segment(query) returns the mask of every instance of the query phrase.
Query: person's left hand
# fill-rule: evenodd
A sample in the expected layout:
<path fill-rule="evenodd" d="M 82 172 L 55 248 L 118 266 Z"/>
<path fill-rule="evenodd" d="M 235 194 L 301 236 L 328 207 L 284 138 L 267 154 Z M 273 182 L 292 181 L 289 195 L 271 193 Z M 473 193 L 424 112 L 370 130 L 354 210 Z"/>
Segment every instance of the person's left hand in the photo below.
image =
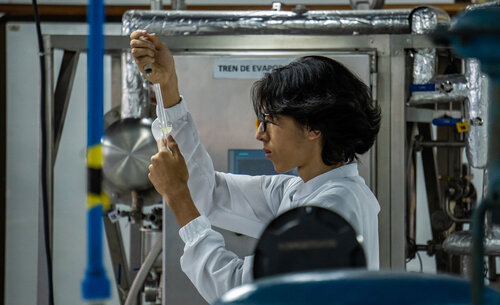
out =
<path fill-rule="evenodd" d="M 157 141 L 158 149 L 158 153 L 151 157 L 152 164 L 148 167 L 150 172 L 148 176 L 155 188 L 165 199 L 168 206 L 173 212 L 180 227 L 184 226 L 201 215 L 195 206 L 189 191 L 188 184 L 189 173 L 184 159 L 177 144 L 171 135 L 168 135 L 166 142 L 163 138 Z"/>
<path fill-rule="evenodd" d="M 155 188 L 166 200 L 169 205 L 174 202 L 177 197 L 185 195 L 189 191 L 187 186 L 189 175 L 186 164 L 177 144 L 171 135 L 167 136 L 166 144 L 164 139 L 159 139 L 157 142 L 159 152 L 151 157 L 151 163 L 148 176 Z"/>

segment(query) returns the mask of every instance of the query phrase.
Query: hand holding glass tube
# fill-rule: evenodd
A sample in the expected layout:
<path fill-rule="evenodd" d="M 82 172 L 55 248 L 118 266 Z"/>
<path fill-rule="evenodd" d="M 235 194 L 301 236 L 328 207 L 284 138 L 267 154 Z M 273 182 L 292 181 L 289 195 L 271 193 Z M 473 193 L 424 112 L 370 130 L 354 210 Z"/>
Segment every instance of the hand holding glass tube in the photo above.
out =
<path fill-rule="evenodd" d="M 160 123 L 160 129 L 164 138 L 165 140 L 172 129 L 172 125 L 168 122 L 166 113 L 164 107 L 160 84 L 156 82 L 153 85 L 156 99 L 158 107 L 157 106 L 158 111 L 157 115 Z M 153 71 L 151 64 L 147 64 L 144 68 L 145 73 L 149 77 L 152 75 Z M 139 39 L 145 41 L 149 39 L 145 36 L 140 36 Z"/>
<path fill-rule="evenodd" d="M 159 83 L 154 83 L 153 88 L 154 86 L 155 95 L 158 107 L 157 108 L 159 113 L 157 113 L 158 118 L 160 123 L 160 129 L 162 133 L 164 139 L 166 139 L 169 134 L 172 130 L 172 126 L 170 122 L 168 122 L 163 102 L 160 85 Z M 147 65 L 143 68 L 148 75 L 152 73 L 152 70 L 151 65 Z"/>

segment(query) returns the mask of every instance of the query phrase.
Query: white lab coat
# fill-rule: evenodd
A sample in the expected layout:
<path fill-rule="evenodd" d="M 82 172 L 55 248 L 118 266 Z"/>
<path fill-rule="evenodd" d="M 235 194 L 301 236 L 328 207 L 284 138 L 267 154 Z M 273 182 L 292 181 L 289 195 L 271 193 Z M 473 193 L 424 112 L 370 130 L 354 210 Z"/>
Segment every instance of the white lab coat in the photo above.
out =
<path fill-rule="evenodd" d="M 345 218 L 363 238 L 366 256 L 369 269 L 379 269 L 378 223 L 377 216 L 380 209 L 378 202 L 358 172 L 356 163 L 348 164 L 318 176 L 305 183 L 298 177 L 286 175 L 258 176 L 236 175 L 214 171 L 212 160 L 201 143 L 194 123 L 186 108 L 185 101 L 167 109 L 167 118 L 173 125 L 172 135 L 176 141 L 186 161 L 190 176 L 188 184 L 194 202 L 202 215 L 181 228 L 179 233 L 185 244 L 184 253 L 181 259 L 181 267 L 204 298 L 211 303 L 231 288 L 252 281 L 252 257 L 240 258 L 226 249 L 223 237 L 217 232 L 211 229 L 212 225 L 257 238 L 269 222 L 279 214 L 294 207 L 309 205 L 324 207 L 333 210 Z M 152 125 L 153 134 L 157 139 L 161 137 L 158 119 Z"/>

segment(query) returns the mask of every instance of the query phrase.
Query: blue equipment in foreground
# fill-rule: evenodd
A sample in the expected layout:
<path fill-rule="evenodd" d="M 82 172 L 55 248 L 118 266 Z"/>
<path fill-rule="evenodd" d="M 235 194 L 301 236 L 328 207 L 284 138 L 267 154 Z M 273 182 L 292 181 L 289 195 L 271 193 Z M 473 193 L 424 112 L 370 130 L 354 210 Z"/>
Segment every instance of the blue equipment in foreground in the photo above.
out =
<path fill-rule="evenodd" d="M 489 96 L 489 124 L 488 163 L 488 192 L 484 199 L 475 209 L 472 221 L 472 231 L 473 237 L 472 248 L 473 265 L 472 288 L 472 305 L 479 305 L 484 304 L 483 296 L 484 282 L 483 276 L 484 272 L 484 220 L 486 211 L 496 208 L 500 208 L 500 141 L 498 137 L 500 133 L 500 31 L 500 7 L 488 7 L 469 11 L 458 17 L 454 25 L 448 33 L 444 33 L 440 38 L 450 43 L 456 53 L 463 57 L 470 57 L 477 58 L 480 62 L 482 71 L 490 77 L 491 81 Z"/>
<path fill-rule="evenodd" d="M 103 61 L 104 49 L 103 36 L 104 6 L 102 0 L 90 0 L 88 8 L 88 21 L 89 27 L 87 73 L 88 90 L 87 145 L 87 160 L 88 182 L 87 207 L 88 211 L 87 220 L 87 246 L 88 264 L 82 284 L 82 295 L 85 300 L 91 301 L 108 299 L 110 295 L 110 282 L 106 275 L 103 263 L 103 206 L 107 201 L 103 195 L 101 189 L 103 156 L 102 158 L 101 140 L 104 126 L 103 119 Z"/>
<path fill-rule="evenodd" d="M 334 271 L 299 273 L 268 278 L 230 290 L 215 305 L 302 305 L 306 304 L 317 305 L 347 304 L 354 305 L 469 305 L 471 296 L 470 283 L 459 277 L 444 275 L 433 275 L 421 273 L 382 271 Z M 500 293 L 488 287 L 484 292 L 485 305 L 500 305 Z"/>

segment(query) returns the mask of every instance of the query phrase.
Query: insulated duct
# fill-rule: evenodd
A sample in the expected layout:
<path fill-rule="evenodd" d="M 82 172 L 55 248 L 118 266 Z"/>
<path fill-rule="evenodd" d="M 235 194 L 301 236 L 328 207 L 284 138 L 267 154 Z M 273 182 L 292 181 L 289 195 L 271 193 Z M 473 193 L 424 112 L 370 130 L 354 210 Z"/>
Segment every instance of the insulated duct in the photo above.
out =
<path fill-rule="evenodd" d="M 468 94 L 468 98 L 465 104 L 465 112 L 466 118 L 470 123 L 469 131 L 466 135 L 466 150 L 469 163 L 472 167 L 479 168 L 485 168 L 487 164 L 488 151 L 487 147 L 488 139 L 488 117 L 487 113 L 488 109 L 488 78 L 480 71 L 479 60 L 470 58 L 465 60 L 465 73 L 467 80 Z M 481 9 L 491 7 L 500 7 L 500 1 L 494 1 L 485 3 L 467 6 L 466 10 L 469 11 L 477 9 Z"/>
<path fill-rule="evenodd" d="M 411 15 L 411 30 L 413 34 L 425 35 L 433 32 L 441 28 L 448 28 L 450 23 L 450 19 L 446 12 L 438 8 L 426 7 L 419 7 L 414 10 Z M 432 78 L 435 74 L 436 64 L 436 49 L 427 48 L 418 50 L 417 51 L 414 56 L 413 73 L 413 84 L 424 84 L 429 83 Z"/>
<path fill-rule="evenodd" d="M 467 81 L 468 97 L 465 104 L 465 116 L 469 123 L 469 130 L 466 134 L 466 150 L 469 163 L 472 167 L 479 168 L 485 168 L 487 164 L 488 150 L 488 135 L 487 131 L 488 121 L 488 79 L 480 70 L 479 60 L 470 58 L 465 60 L 465 74 Z"/>
<path fill-rule="evenodd" d="M 337 35 L 370 34 L 425 34 L 432 31 L 441 26 L 447 27 L 449 23 L 449 16 L 443 11 L 437 8 L 421 7 L 414 10 L 340 11 L 238 11 L 234 12 L 212 11 L 163 11 L 137 10 L 127 11 L 122 18 L 122 35 L 129 35 L 135 30 L 144 29 L 162 36 L 191 36 L 214 35 L 269 34 Z M 139 71 L 129 51 L 123 55 L 122 88 L 122 118 L 133 117 L 142 117 L 146 114 L 149 100 L 149 85 Z M 435 61 L 435 50 L 433 54 L 421 53 L 417 62 L 423 62 L 416 66 L 421 68 L 432 66 Z M 430 75 L 424 71 L 413 74 L 416 75 Z"/>
<path fill-rule="evenodd" d="M 308 11 L 304 13 L 298 13 L 286 11 L 234 11 L 230 12 L 218 11 L 166 11 L 133 10 L 125 12 L 122 18 L 122 35 L 128 35 L 138 29 L 144 29 L 162 36 L 232 35 L 245 34 L 312 34 L 319 35 L 323 34 L 334 35 L 373 34 L 401 34 L 410 33 L 409 10 L 357 11 Z"/>
<path fill-rule="evenodd" d="M 445 240 L 442 245 L 444 251 L 450 254 L 455 255 L 472 255 L 472 231 L 455 231 L 450 234 Z M 500 226 L 492 226 L 491 230 L 485 234 L 484 243 L 485 250 L 484 255 L 489 256 L 491 255 L 496 256 L 500 255 Z"/>
<path fill-rule="evenodd" d="M 446 75 L 436 75 L 431 78 L 432 87 L 430 91 L 418 92 L 413 92 L 408 102 L 409 105 L 434 104 L 456 102 L 465 102 L 469 93 L 468 84 L 465 76 L 461 74 L 448 74 Z"/>
<path fill-rule="evenodd" d="M 150 100 L 149 87 L 149 83 L 141 74 L 130 51 L 122 52 L 121 66 L 122 64 L 122 91 L 121 114 L 121 119 L 130 118 L 144 118 L 148 112 L 148 104 Z"/>

